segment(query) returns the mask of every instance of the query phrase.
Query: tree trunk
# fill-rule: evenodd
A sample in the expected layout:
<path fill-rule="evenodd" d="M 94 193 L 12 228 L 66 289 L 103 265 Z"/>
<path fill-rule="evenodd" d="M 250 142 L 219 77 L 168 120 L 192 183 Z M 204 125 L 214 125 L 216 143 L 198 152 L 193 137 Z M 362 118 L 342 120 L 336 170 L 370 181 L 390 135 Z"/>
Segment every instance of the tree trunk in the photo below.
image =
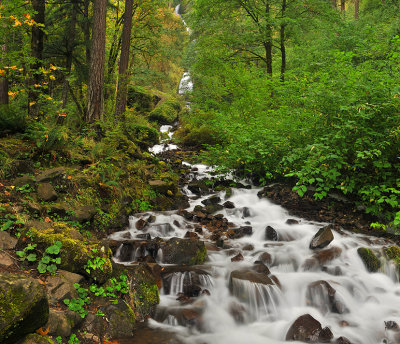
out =
<path fill-rule="evenodd" d="M 267 72 L 271 77 L 272 75 L 272 27 L 270 23 L 269 24 L 270 14 L 270 6 L 268 1 L 267 1 L 265 6 L 265 12 L 267 21 L 266 28 L 266 40 L 264 43 L 266 58 L 267 70 Z"/>
<path fill-rule="evenodd" d="M 341 0 L 340 2 L 341 8 L 341 12 L 344 13 L 345 11 L 345 0 Z"/>
<path fill-rule="evenodd" d="M 129 69 L 128 71 L 129 61 L 130 43 L 132 26 L 133 0 L 126 0 L 125 8 L 124 21 L 122 36 L 121 52 L 120 56 L 119 71 L 118 87 L 117 94 L 116 107 L 115 111 L 117 116 L 121 117 L 124 112 L 125 112 L 126 108 L 128 88 L 129 78 Z"/>
<path fill-rule="evenodd" d="M 75 30 L 77 19 L 77 3 L 74 1 L 72 4 L 72 11 L 70 21 L 70 23 L 67 34 L 66 48 L 67 52 L 66 59 L 66 66 L 65 64 L 66 71 L 64 79 L 63 91 L 62 96 L 62 107 L 65 108 L 67 104 L 70 85 L 68 79 L 71 73 L 73 57 L 75 41 Z"/>
<path fill-rule="evenodd" d="M 31 55 L 34 59 L 34 63 L 31 67 L 32 71 L 37 71 L 42 67 L 44 33 L 41 26 L 37 25 L 32 25 L 31 50 Z M 36 90 L 34 86 L 36 84 L 41 84 L 42 80 L 42 75 L 39 73 L 33 73 L 33 76 L 31 78 L 30 89 L 28 97 L 28 111 L 31 116 L 39 116 L 39 106 L 38 102 L 39 98 L 39 91 Z M 44 25 L 45 21 L 45 0 L 32 0 L 32 6 L 35 13 L 32 19 L 38 24 Z"/>
<path fill-rule="evenodd" d="M 5 105 L 9 104 L 9 97 L 8 92 L 9 90 L 8 81 L 7 77 L 0 75 L 0 105 Z M 7 45 L 3 44 L 0 49 L 1 51 L 0 65 L 4 65 L 3 62 L 3 57 L 4 55 L 7 51 Z"/>
<path fill-rule="evenodd" d="M 86 122 L 91 122 L 102 119 L 104 108 L 104 76 L 105 54 L 106 21 L 107 0 L 95 0 L 94 3 L 92 36 L 91 53 L 91 57 L 88 88 Z"/>
<path fill-rule="evenodd" d="M 355 0 L 354 7 L 355 8 L 354 17 L 357 20 L 359 17 L 359 0 Z"/>
<path fill-rule="evenodd" d="M 83 30 L 85 42 L 86 63 L 88 67 L 90 64 L 91 55 L 90 44 L 90 29 L 89 10 L 90 0 L 85 0 L 84 3 L 84 9 L 83 13 L 85 18 L 85 21 L 83 26 Z"/>
<path fill-rule="evenodd" d="M 282 82 L 284 82 L 284 76 L 286 68 L 286 56 L 285 37 L 285 28 L 286 24 L 285 23 L 281 23 L 280 28 L 280 40 L 281 60 L 281 73 L 280 77 Z M 284 18 L 286 9 L 286 0 L 282 0 L 282 6 L 281 10 L 282 14 L 282 18 Z"/>

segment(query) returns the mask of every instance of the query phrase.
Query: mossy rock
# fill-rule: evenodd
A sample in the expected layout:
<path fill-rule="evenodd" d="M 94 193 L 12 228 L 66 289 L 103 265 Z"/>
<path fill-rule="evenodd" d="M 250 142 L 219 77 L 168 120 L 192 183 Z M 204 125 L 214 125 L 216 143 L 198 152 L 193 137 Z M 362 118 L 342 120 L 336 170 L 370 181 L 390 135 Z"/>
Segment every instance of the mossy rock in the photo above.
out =
<path fill-rule="evenodd" d="M 154 108 L 161 99 L 161 98 L 154 94 L 150 91 L 144 88 L 137 86 L 130 86 L 128 90 L 127 105 L 129 107 L 135 107 L 135 110 L 139 111 L 144 113 L 149 112 L 154 109 Z"/>
<path fill-rule="evenodd" d="M 397 268 L 399 271 L 400 273 L 400 248 L 397 246 L 390 246 L 392 247 L 385 248 L 384 251 L 386 255 L 389 259 L 394 261 L 397 266 Z"/>
<path fill-rule="evenodd" d="M 50 337 L 48 336 L 44 336 L 37 334 L 30 334 L 21 342 L 18 344 L 55 344 L 54 340 Z"/>
<path fill-rule="evenodd" d="M 176 134 L 179 139 L 183 145 L 188 146 L 203 146 L 207 144 L 212 145 L 216 144 L 221 143 L 221 139 L 219 137 L 218 133 L 212 129 L 208 127 L 191 127 L 189 128 L 181 129 Z"/>
<path fill-rule="evenodd" d="M 112 338 L 123 337 L 127 337 L 132 336 L 133 331 L 135 326 L 136 320 L 135 314 L 131 307 L 123 300 L 119 299 L 117 304 L 110 304 L 99 308 L 106 316 L 108 320 L 105 331 L 107 336 Z M 104 318 L 100 318 L 100 322 L 104 322 Z"/>
<path fill-rule="evenodd" d="M 6 344 L 13 343 L 46 324 L 49 314 L 49 306 L 47 297 L 44 289 L 37 280 L 31 278 L 24 275 L 14 274 L 0 274 L 0 343 Z"/>
<path fill-rule="evenodd" d="M 198 265 L 203 264 L 207 256 L 207 250 L 203 241 L 197 241 L 188 239 L 172 238 L 166 242 L 165 246 L 162 248 L 163 252 L 163 263 L 169 264 L 186 265 Z"/>
<path fill-rule="evenodd" d="M 154 121 L 161 125 L 167 125 L 171 124 L 177 119 L 179 111 L 174 106 L 174 105 L 169 102 L 164 102 L 160 104 L 150 113 L 149 118 L 149 120 Z"/>
<path fill-rule="evenodd" d="M 149 126 L 134 123 L 126 122 L 125 125 L 124 132 L 128 139 L 136 143 L 143 148 L 149 147 L 159 143 L 159 134 L 156 129 Z"/>
<path fill-rule="evenodd" d="M 61 262 L 58 268 L 68 271 L 88 276 L 101 284 L 108 280 L 112 273 L 111 252 L 97 243 L 85 243 L 82 236 L 77 230 L 62 223 L 57 223 L 48 228 L 42 228 L 30 227 L 20 238 L 17 245 L 21 250 L 29 242 L 37 244 L 37 248 L 43 252 L 46 248 L 52 245 L 58 240 L 63 244 L 60 252 Z M 94 267 L 89 269 L 89 273 L 85 268 L 88 264 L 89 259 Z"/>
<path fill-rule="evenodd" d="M 140 316 L 143 319 L 149 315 L 151 316 L 154 314 L 156 306 L 159 304 L 160 300 L 159 291 L 157 286 L 156 281 L 151 270 L 147 265 L 142 263 L 134 267 L 129 269 L 128 275 L 131 277 L 132 283 L 131 296 L 133 301 L 135 305 L 135 310 Z"/>
<path fill-rule="evenodd" d="M 381 263 L 374 253 L 371 249 L 362 247 L 363 248 L 358 248 L 357 252 L 361 258 L 368 271 L 372 272 L 376 272 L 381 267 Z"/>

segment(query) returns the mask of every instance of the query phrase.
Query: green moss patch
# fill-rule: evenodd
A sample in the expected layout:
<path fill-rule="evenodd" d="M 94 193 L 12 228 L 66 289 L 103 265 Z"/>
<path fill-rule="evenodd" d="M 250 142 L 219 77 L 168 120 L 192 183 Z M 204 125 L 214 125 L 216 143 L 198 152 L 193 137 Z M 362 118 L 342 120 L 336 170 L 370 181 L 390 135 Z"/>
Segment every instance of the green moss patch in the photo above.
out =
<path fill-rule="evenodd" d="M 368 271 L 372 272 L 376 272 L 381 266 L 381 264 L 379 260 L 371 249 L 367 248 L 359 248 L 357 251 Z"/>

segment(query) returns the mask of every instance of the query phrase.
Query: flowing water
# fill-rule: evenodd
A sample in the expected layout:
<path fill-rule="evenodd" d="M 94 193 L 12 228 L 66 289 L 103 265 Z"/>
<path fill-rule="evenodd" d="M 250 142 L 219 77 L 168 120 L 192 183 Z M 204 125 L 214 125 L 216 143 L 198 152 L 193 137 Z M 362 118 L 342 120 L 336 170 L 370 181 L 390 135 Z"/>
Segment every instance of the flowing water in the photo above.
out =
<path fill-rule="evenodd" d="M 333 342 L 343 335 L 353 344 L 399 343 L 398 332 L 385 328 L 385 323 L 390 321 L 400 323 L 400 288 L 398 272 L 395 266 L 384 258 L 383 248 L 393 244 L 385 240 L 334 230 L 334 239 L 325 250 L 311 250 L 309 245 L 316 232 L 326 224 L 312 222 L 290 216 L 286 210 L 265 198 L 258 198 L 259 187 L 234 189 L 229 199 L 235 206 L 231 209 L 226 208 L 217 212 L 236 226 L 252 226 L 252 234 L 238 239 L 224 239 L 223 248 L 218 248 L 211 240 L 211 233 L 204 228 L 201 240 L 209 243 L 208 258 L 205 264 L 187 271 L 177 270 L 164 279 L 157 320 L 150 320 L 150 326 L 163 328 L 175 332 L 188 343 L 231 344 L 274 344 L 286 342 L 286 334 L 293 323 L 300 315 L 309 314 L 320 322 L 323 327 L 328 326 L 334 335 Z M 146 216 L 155 215 L 155 221 L 144 231 L 154 237 L 169 238 L 175 237 L 182 238 L 195 224 L 181 216 L 176 211 L 147 213 Z M 252 271 L 255 262 L 263 258 L 269 268 L 269 278 L 273 278 L 273 284 L 233 277 L 232 271 Z M 370 247 L 381 257 L 382 265 L 377 273 L 368 272 L 357 252 L 358 247 Z M 128 230 L 112 234 L 113 239 L 124 241 L 128 236 L 135 238 L 144 232 L 135 228 L 135 223 L 145 215 L 137 214 L 130 217 L 130 225 Z M 143 247 L 133 248 L 129 258 L 120 262 L 122 244 L 114 259 L 122 264 L 131 264 L 149 254 Z M 168 133 L 168 139 L 150 150 L 154 154 L 178 148 L 167 141 L 173 136 L 171 126 L 163 126 L 160 131 Z M 184 164 L 191 167 L 191 179 L 209 178 L 212 171 L 208 166 Z M 211 195 L 199 197 L 191 193 L 186 185 L 182 190 L 190 199 L 190 211 Z M 185 288 L 195 283 L 201 292 L 191 298 L 191 303 L 182 303 L 182 294 L 189 293 Z M 181 81 L 179 93 L 183 94 L 193 87 L 189 74 L 185 73 Z M 270 240 L 266 239 L 266 226 L 274 228 L 277 234 Z M 163 253 L 160 248 L 155 256 L 158 263 L 163 266 Z M 232 256 L 242 253 L 243 260 L 232 263 Z M 222 199 L 221 204 L 227 198 L 225 192 L 214 193 Z M 186 322 L 180 319 L 185 310 Z M 179 5 L 176 10 L 179 15 Z"/>

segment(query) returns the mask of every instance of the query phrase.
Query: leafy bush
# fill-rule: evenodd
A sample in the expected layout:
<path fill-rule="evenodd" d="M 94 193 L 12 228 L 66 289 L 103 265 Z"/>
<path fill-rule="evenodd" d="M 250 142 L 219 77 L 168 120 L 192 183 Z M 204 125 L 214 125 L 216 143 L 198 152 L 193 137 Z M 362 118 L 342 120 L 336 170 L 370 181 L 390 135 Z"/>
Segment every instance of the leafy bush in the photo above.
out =
<path fill-rule="evenodd" d="M 0 136 L 11 133 L 15 133 L 19 132 L 22 133 L 26 130 L 27 122 L 27 116 L 25 112 L 15 106 L 9 105 L 0 105 Z"/>
<path fill-rule="evenodd" d="M 178 111 L 175 106 L 177 105 L 175 104 L 167 101 L 160 104 L 151 112 L 149 116 L 149 120 L 154 121 L 156 121 L 158 124 L 165 125 L 171 124 L 177 119 L 178 115 Z"/>

